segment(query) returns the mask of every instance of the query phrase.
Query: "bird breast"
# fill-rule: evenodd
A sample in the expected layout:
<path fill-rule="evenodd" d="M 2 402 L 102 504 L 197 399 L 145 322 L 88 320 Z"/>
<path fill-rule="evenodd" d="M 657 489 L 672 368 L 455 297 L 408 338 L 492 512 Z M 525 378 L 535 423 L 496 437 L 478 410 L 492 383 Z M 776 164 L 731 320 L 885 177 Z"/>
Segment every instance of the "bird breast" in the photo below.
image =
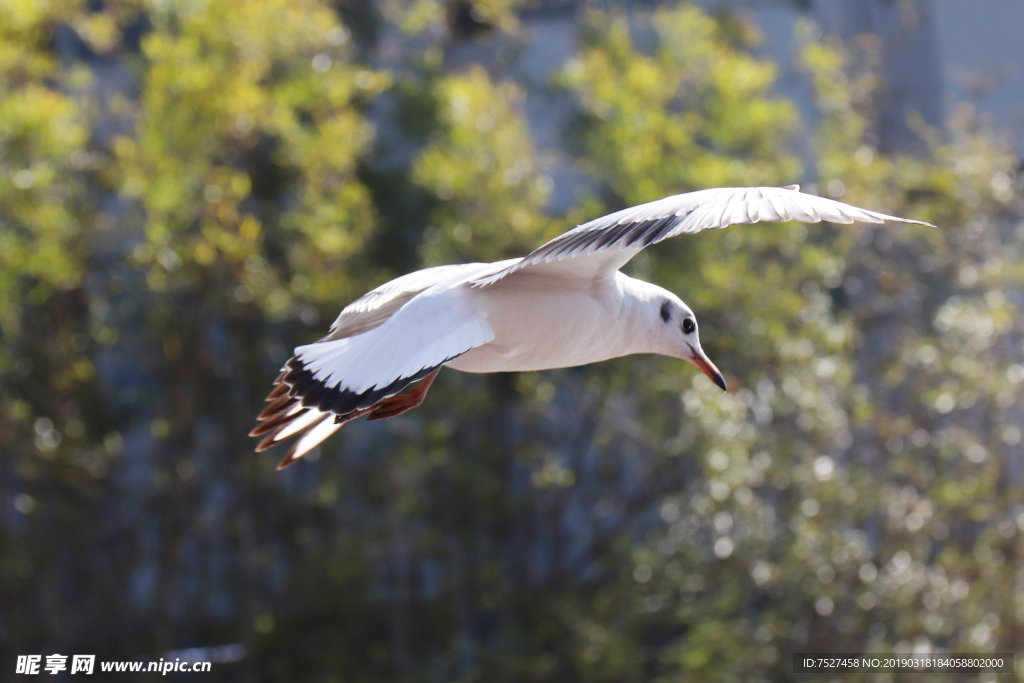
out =
<path fill-rule="evenodd" d="M 467 291 L 495 333 L 494 341 L 472 350 L 448 364 L 452 368 L 466 372 L 478 373 L 539 370 L 583 365 L 633 353 L 623 290 L 616 279 L 586 290 L 558 286 L 547 278 L 530 283 L 526 277 L 512 278 L 508 281 Z"/>

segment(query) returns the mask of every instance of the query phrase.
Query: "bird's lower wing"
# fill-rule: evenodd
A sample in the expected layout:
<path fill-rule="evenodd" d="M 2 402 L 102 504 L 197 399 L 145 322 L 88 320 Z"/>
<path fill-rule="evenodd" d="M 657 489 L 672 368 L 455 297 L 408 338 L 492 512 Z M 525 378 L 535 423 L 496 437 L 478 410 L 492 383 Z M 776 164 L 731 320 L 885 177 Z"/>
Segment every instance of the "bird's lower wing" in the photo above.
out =
<path fill-rule="evenodd" d="M 295 355 L 287 362 L 268 399 L 272 404 L 259 416 L 260 423 L 251 436 L 267 435 L 257 450 L 261 450 L 304 433 L 287 459 L 300 457 L 339 429 L 346 420 L 359 416 L 384 399 L 399 393 L 407 386 L 422 379 L 438 368 L 470 350 L 493 340 L 494 334 L 484 318 L 473 309 L 460 286 L 451 288 L 437 286 L 426 290 L 411 299 L 379 327 L 359 335 L 334 340 L 328 339 L 295 348 Z"/>
<path fill-rule="evenodd" d="M 620 211 L 586 223 L 555 238 L 522 259 L 494 273 L 477 278 L 472 284 L 477 287 L 490 285 L 517 271 L 528 271 L 590 280 L 611 275 L 645 247 L 671 237 L 739 224 L 794 221 L 813 223 L 824 221 L 842 224 L 858 222 L 879 224 L 889 221 L 930 225 L 919 221 L 904 219 L 858 208 L 836 201 L 799 192 L 799 186 L 784 187 L 718 188 L 677 195 Z"/>

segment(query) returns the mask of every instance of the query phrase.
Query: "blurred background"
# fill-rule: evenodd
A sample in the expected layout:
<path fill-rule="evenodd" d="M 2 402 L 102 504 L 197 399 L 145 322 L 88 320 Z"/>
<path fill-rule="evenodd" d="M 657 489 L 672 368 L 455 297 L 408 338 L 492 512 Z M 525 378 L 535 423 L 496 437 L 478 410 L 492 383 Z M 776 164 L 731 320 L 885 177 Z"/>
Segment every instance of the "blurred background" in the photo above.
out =
<path fill-rule="evenodd" d="M 788 0 L 618 3 L 575 0 L 0 0 L 0 667 L 12 680 L 16 654 L 95 653 L 100 660 L 192 655 L 217 662 L 205 681 L 788 681 L 793 652 L 1003 652 L 1024 647 L 1024 484 L 1022 327 L 1024 204 L 1017 160 L 1024 149 L 1024 5 L 1010 0 Z M 645 251 L 627 270 L 678 293 L 701 318 L 704 347 L 731 384 L 725 395 L 683 361 L 639 356 L 563 371 L 483 376 L 443 371 L 422 408 L 390 421 L 353 423 L 296 466 L 276 473 L 281 451 L 255 455 L 247 431 L 292 347 L 320 338 L 343 305 L 387 280 L 423 266 L 518 256 L 585 219 L 699 187 L 799 183 L 809 192 L 940 226 L 759 225 L 676 239 Z"/>

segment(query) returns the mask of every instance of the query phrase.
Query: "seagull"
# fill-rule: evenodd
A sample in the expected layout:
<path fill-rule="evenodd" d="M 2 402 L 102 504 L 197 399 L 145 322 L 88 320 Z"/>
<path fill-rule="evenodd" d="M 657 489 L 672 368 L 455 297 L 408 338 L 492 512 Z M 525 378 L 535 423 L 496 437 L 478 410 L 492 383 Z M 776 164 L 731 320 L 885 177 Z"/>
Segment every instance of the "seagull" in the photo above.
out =
<path fill-rule="evenodd" d="M 695 366 L 723 390 L 727 389 L 723 375 L 702 351 L 695 314 L 678 296 L 656 285 L 627 276 L 619 269 L 647 246 L 678 235 L 759 222 L 903 223 L 930 224 L 881 214 L 799 191 L 799 185 L 780 187 L 716 188 L 676 195 L 620 211 L 585 223 L 555 238 L 524 257 L 494 262 L 432 267 L 405 275 L 378 287 L 344 308 L 324 338 L 296 349 L 279 374 L 250 436 L 262 438 L 257 453 L 297 436 L 278 468 L 282 469 L 295 462 L 349 422 L 362 417 L 372 420 L 394 417 L 420 405 L 442 366 L 469 373 L 532 371 L 579 366 L 633 354 L 653 353 L 683 360 Z"/>

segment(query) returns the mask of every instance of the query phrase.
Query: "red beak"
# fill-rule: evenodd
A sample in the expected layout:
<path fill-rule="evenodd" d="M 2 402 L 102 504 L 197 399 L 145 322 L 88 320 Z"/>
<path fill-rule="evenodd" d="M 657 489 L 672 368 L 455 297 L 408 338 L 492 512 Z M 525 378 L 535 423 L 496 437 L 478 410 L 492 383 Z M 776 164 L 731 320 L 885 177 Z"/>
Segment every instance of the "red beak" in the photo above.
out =
<path fill-rule="evenodd" d="M 724 391 L 728 389 L 724 377 L 714 364 L 705 355 L 701 349 L 694 349 L 694 355 L 690 362 L 701 371 L 718 386 Z"/>

